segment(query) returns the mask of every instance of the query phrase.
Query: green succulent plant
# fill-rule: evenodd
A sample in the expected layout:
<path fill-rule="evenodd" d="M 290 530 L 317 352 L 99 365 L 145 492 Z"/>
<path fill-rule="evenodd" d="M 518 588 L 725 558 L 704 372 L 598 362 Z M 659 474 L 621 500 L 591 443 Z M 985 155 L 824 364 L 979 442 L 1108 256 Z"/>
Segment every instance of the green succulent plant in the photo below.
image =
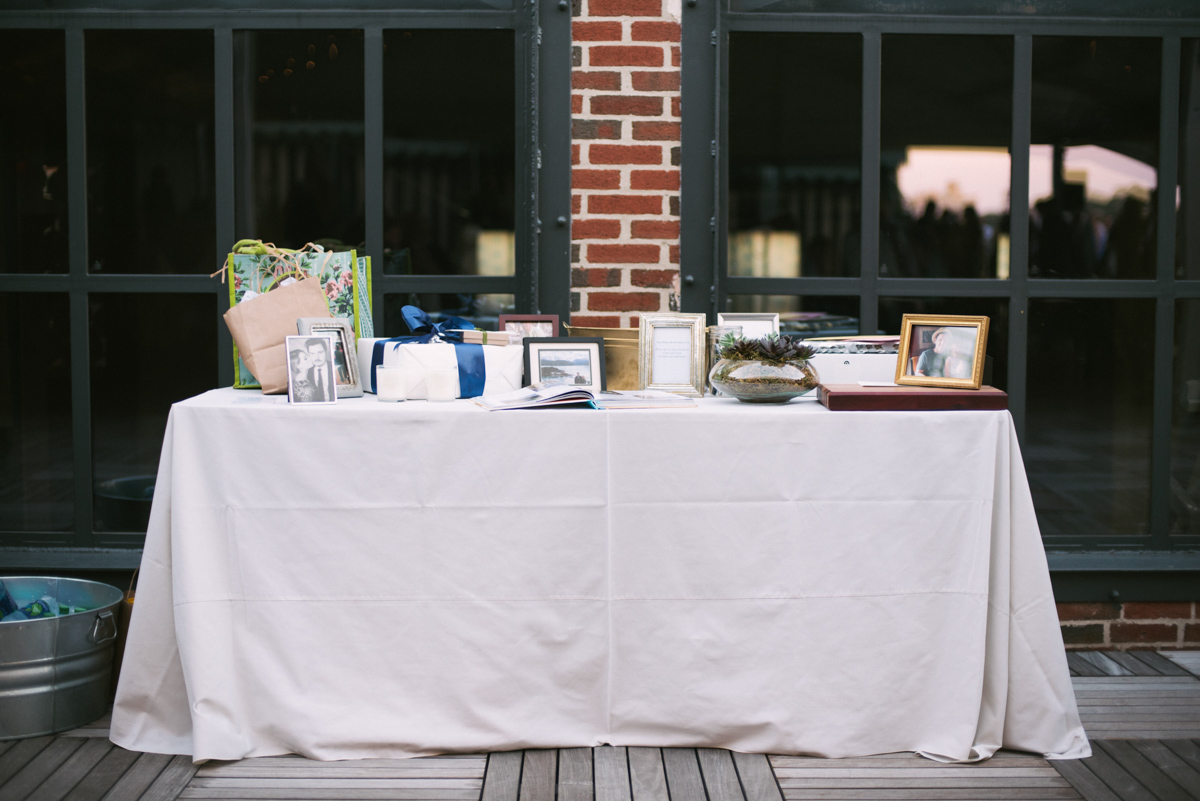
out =
<path fill-rule="evenodd" d="M 774 334 L 758 339 L 748 339 L 729 334 L 720 340 L 720 348 L 719 355 L 721 359 L 744 361 L 760 361 L 777 365 L 788 361 L 807 360 L 815 354 L 814 348 L 803 344 L 798 337 Z"/>

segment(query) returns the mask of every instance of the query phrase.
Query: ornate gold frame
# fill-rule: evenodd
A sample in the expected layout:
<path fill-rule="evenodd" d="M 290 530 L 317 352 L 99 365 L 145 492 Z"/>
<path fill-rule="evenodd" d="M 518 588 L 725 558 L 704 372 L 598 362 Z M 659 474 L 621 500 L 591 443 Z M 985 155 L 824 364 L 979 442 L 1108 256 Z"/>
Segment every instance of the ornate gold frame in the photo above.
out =
<path fill-rule="evenodd" d="M 704 369 L 705 353 L 704 343 L 706 319 L 705 314 L 670 313 L 650 313 L 641 315 L 639 322 L 639 389 L 656 389 L 691 397 L 702 397 L 704 393 L 705 377 Z M 691 352 L 689 357 L 691 382 L 687 384 L 652 383 L 653 349 L 653 330 L 660 327 L 671 327 L 688 328 Z"/>
<path fill-rule="evenodd" d="M 963 389 L 980 389 L 982 382 L 989 322 L 988 316 L 932 315 L 907 315 L 903 316 L 901 336 L 897 361 L 895 383 L 901 385 L 924 386 Z M 970 379 L 919 376 L 907 374 L 906 369 L 909 363 L 913 327 L 917 325 L 976 329 L 976 335 L 972 375 Z"/>

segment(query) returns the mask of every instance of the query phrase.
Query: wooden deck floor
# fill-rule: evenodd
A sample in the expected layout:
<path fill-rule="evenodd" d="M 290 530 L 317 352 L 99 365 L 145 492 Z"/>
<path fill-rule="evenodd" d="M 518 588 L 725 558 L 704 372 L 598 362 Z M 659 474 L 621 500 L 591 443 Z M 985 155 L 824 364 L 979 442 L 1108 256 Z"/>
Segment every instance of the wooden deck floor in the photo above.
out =
<path fill-rule="evenodd" d="M 1048 761 L 1032 755 L 1006 751 L 979 765 L 945 765 L 904 753 L 845 760 L 742 754 L 717 749 L 583 748 L 394 760 L 319 762 L 296 757 L 264 758 L 193 766 L 188 758 L 130 752 L 109 743 L 106 719 L 60 736 L 0 742 L 0 801 L 173 801 L 177 799 L 224 799 L 228 801 L 397 799 L 401 801 L 978 801 L 1200 801 L 1200 653 L 1074 652 L 1068 655 L 1083 723 L 1092 739 L 1094 755 L 1088 760 Z"/>

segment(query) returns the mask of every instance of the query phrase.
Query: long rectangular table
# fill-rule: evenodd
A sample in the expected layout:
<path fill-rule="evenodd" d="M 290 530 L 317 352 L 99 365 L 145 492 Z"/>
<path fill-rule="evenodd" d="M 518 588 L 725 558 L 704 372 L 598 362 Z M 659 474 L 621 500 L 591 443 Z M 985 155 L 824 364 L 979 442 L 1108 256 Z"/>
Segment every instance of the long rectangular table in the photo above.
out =
<path fill-rule="evenodd" d="M 370 396 L 321 407 L 294 406 L 256 392 L 216 390 L 175 405 L 168 423 L 132 624 L 113 716 L 112 740 L 128 749 L 226 759 L 293 753 L 324 759 L 597 745 L 712 746 L 743 751 L 847 756 L 910 750 L 947 760 L 984 759 L 1002 746 L 1068 759 L 1091 753 L 1077 714 L 1036 520 L 1010 416 L 1003 411 L 832 413 L 807 398 L 772 407 L 705 398 L 696 409 L 603 411 L 567 409 L 486 412 L 470 402 L 385 404 Z"/>

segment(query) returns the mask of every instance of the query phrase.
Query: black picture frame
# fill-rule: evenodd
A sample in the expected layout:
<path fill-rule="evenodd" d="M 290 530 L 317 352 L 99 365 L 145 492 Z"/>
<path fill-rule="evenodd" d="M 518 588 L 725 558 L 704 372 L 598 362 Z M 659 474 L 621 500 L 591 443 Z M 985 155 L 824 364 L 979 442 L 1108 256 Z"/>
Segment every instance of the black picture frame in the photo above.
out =
<path fill-rule="evenodd" d="M 605 365 L 604 342 L 603 337 L 525 337 L 523 344 L 523 362 L 524 366 L 523 385 L 528 386 L 532 384 L 531 346 L 541 349 L 546 345 L 561 345 L 561 350 L 584 349 L 596 346 L 596 362 L 598 366 L 600 381 L 600 391 L 605 391 L 607 387 Z"/>

